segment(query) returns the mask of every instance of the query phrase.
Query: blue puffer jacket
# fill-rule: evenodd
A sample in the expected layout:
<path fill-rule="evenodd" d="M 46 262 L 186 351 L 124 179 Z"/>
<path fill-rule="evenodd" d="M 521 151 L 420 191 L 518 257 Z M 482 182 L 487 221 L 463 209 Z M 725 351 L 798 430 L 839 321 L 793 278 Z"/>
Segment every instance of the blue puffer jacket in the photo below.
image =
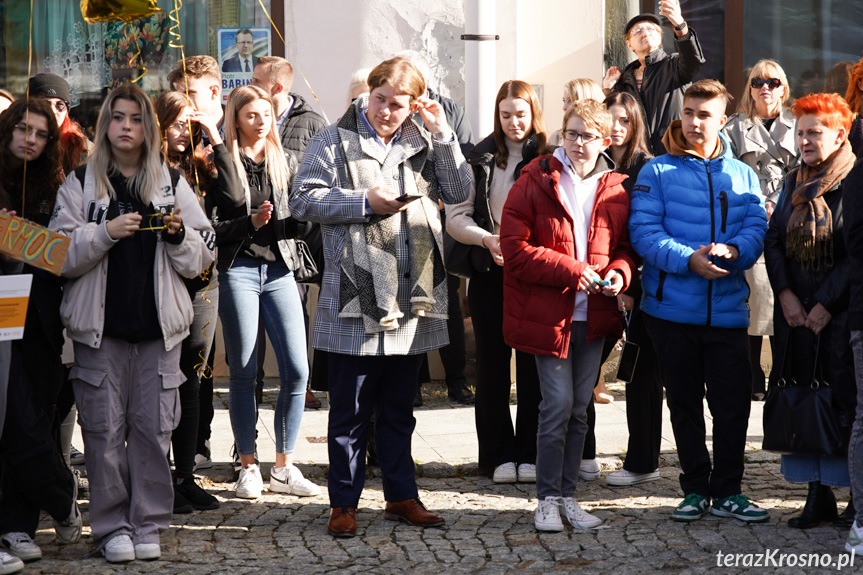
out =
<path fill-rule="evenodd" d="M 751 168 L 733 158 L 728 142 L 720 135 L 723 152 L 710 161 L 689 155 L 661 155 L 643 166 L 633 190 L 629 224 L 632 246 L 644 260 L 642 280 L 643 290 L 641 309 L 649 315 L 678 323 L 743 329 L 749 325 L 748 288 L 743 271 L 751 267 L 762 252 L 767 223 L 758 178 Z M 696 249 L 711 242 L 735 245 L 740 257 L 734 262 L 716 259 L 715 264 L 730 271 L 729 275 L 711 281 L 689 270 L 689 258 Z"/>

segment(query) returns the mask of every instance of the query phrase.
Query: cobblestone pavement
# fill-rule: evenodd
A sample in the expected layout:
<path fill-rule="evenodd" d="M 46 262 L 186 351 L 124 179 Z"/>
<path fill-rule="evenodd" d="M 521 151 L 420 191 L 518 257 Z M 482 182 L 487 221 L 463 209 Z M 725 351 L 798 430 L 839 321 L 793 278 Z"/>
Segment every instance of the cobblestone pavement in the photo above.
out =
<path fill-rule="evenodd" d="M 93 547 L 88 526 L 80 544 L 63 547 L 55 545 L 50 519 L 43 520 L 36 541 L 43 549 L 44 559 L 29 564 L 23 573 L 103 574 L 115 573 L 204 574 L 214 573 L 259 574 L 375 573 L 379 574 L 472 573 L 493 574 L 540 573 L 643 574 L 664 573 L 801 574 L 849 572 L 863 565 L 863 558 L 855 557 L 855 566 L 837 570 L 836 561 L 851 559 L 842 553 L 847 532 L 828 525 L 804 531 L 789 528 L 786 521 L 802 507 L 807 486 L 790 484 L 781 477 L 778 455 L 758 450 L 759 444 L 749 441 L 743 491 L 771 512 L 769 522 L 750 526 L 736 520 L 709 516 L 688 525 L 670 521 L 670 514 L 681 499 L 676 452 L 663 451 L 660 480 L 626 488 L 608 488 L 604 479 L 580 484 L 578 498 L 583 507 L 603 520 L 600 529 L 541 535 L 534 530 L 535 488 L 531 484 L 497 485 L 477 471 L 475 464 L 424 463 L 418 466 L 420 497 L 429 509 L 446 517 L 445 528 L 424 530 L 383 519 L 384 502 L 380 477 L 371 470 L 357 515 L 358 537 L 339 541 L 327 535 L 328 500 L 326 494 L 309 499 L 266 493 L 255 502 L 234 498 L 230 464 L 220 461 L 202 475 L 202 485 L 221 500 L 221 509 L 176 516 L 172 527 L 162 535 L 162 557 L 160 561 L 110 565 L 100 557 L 87 558 Z M 299 465 L 305 475 L 321 484 L 327 482 L 325 465 Z M 717 565 L 717 553 L 755 553 L 739 559 L 739 566 Z M 620 457 L 599 455 L 604 473 L 621 466 Z M 426 403 L 445 402 L 440 390 L 426 395 Z M 831 567 L 800 566 L 800 553 L 809 565 L 816 558 Z M 840 501 L 848 501 L 848 489 L 835 490 Z M 87 503 L 82 501 L 83 520 L 88 524 Z M 266 480 L 270 465 L 262 465 Z M 603 434 L 601 421 L 596 433 Z"/>
<path fill-rule="evenodd" d="M 56 547 L 49 521 L 45 521 L 36 539 L 45 552 L 43 560 L 29 564 L 24 573 L 160 573 L 195 574 L 222 573 L 248 574 L 255 573 L 574 573 L 834 573 L 837 568 L 717 567 L 717 553 L 817 553 L 820 560 L 837 562 L 847 532 L 828 526 L 803 531 L 787 528 L 786 521 L 802 504 L 806 487 L 787 484 L 779 473 L 777 456 L 757 452 L 747 463 L 744 489 L 770 511 L 770 522 L 756 525 L 709 516 L 691 524 L 674 523 L 668 518 L 679 497 L 675 456 L 664 457 L 661 481 L 625 488 L 609 488 L 602 479 L 580 485 L 579 501 L 603 520 L 602 528 L 586 531 L 569 530 L 559 534 L 537 534 L 531 518 L 536 503 L 533 485 L 496 485 L 484 476 L 419 477 L 420 497 L 430 509 L 446 517 L 446 528 L 424 530 L 382 519 L 383 499 L 380 478 L 368 480 L 358 514 L 358 537 L 336 541 L 325 532 L 328 508 L 326 495 L 306 499 L 267 493 L 255 502 L 236 499 L 230 490 L 230 467 L 220 463 L 208 472 L 203 484 L 223 502 L 219 510 L 176 516 L 172 528 L 162 535 L 163 553 L 160 561 L 111 566 L 101 558 L 84 558 L 92 547 L 88 527 L 79 545 Z M 450 466 L 429 463 L 420 469 L 426 475 L 447 475 L 456 469 Z M 324 479 L 322 468 L 306 466 L 302 471 L 321 483 Z M 600 459 L 604 467 L 620 463 L 615 459 Z M 847 490 L 840 490 L 841 498 L 847 499 Z"/>

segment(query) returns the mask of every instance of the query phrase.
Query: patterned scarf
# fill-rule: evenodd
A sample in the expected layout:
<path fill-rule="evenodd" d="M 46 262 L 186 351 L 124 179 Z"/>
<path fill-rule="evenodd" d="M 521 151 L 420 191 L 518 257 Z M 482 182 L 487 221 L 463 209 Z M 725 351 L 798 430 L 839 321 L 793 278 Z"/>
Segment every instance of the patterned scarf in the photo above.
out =
<path fill-rule="evenodd" d="M 805 270 L 820 270 L 822 265 L 828 268 L 833 266 L 833 230 L 832 213 L 822 196 L 844 179 L 853 167 L 856 160 L 847 139 L 834 154 L 817 168 L 802 164 L 798 172 L 792 196 L 793 209 L 787 225 L 787 235 L 786 250 L 788 255 L 800 262 Z"/>
<path fill-rule="evenodd" d="M 366 333 L 378 333 L 399 328 L 398 320 L 404 316 L 398 302 L 399 275 L 397 267 L 395 218 L 402 218 L 401 213 L 390 216 L 372 215 L 366 223 L 349 225 L 341 259 L 340 280 L 340 317 L 362 317 Z M 411 282 L 410 295 L 411 313 L 422 317 L 447 318 L 447 295 L 446 274 L 442 257 L 442 245 L 437 241 L 441 226 L 438 211 L 439 188 L 432 163 L 427 161 L 430 148 L 426 146 L 412 156 L 404 159 L 399 167 L 404 193 L 420 194 L 426 197 L 409 204 L 405 211 L 408 230 L 408 248 Z M 338 122 L 341 151 L 344 155 L 346 167 L 346 187 L 352 189 L 369 189 L 381 184 L 382 163 L 363 152 L 358 126 L 361 109 L 354 104 Z M 399 145 L 421 147 L 423 139 L 415 125 L 409 119 L 404 125 Z M 384 162 L 385 167 L 395 150 L 395 146 Z"/>

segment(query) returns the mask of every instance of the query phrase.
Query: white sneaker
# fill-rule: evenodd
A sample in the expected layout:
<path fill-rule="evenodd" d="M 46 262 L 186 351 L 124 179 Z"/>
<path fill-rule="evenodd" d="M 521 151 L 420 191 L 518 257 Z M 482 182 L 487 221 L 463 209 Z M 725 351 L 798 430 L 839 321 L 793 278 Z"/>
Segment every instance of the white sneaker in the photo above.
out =
<path fill-rule="evenodd" d="M 855 519 L 849 532 L 845 546 L 845 550 L 850 553 L 854 553 L 855 555 L 859 555 L 863 554 L 863 527 L 858 526 L 857 522 Z"/>
<path fill-rule="evenodd" d="M 507 462 L 497 466 L 494 470 L 493 475 L 493 483 L 516 483 L 517 479 L 517 471 L 515 463 L 511 462 Z"/>
<path fill-rule="evenodd" d="M 24 567 L 24 563 L 21 559 L 3 551 L 0 551 L 0 575 L 7 575 L 21 571 Z"/>
<path fill-rule="evenodd" d="M 208 469 L 213 467 L 213 462 L 211 458 L 210 445 L 210 441 L 205 439 L 204 452 L 195 454 L 193 472 L 196 472 L 203 469 Z"/>
<path fill-rule="evenodd" d="M 579 470 L 579 478 L 585 481 L 595 481 L 600 475 L 600 467 L 598 463 L 595 459 L 582 459 Z"/>
<path fill-rule="evenodd" d="M 81 514 L 77 503 L 79 478 L 79 473 L 76 469 L 73 473 L 72 505 L 70 515 L 62 521 L 53 520 L 55 531 L 56 540 L 61 545 L 78 543 L 81 535 L 83 523 Z"/>
<path fill-rule="evenodd" d="M 238 480 L 235 487 L 236 496 L 240 498 L 251 499 L 256 499 L 260 497 L 263 489 L 263 481 L 258 464 L 251 464 L 241 469 Z"/>
<path fill-rule="evenodd" d="M 297 495 L 298 496 L 315 496 L 321 494 L 321 490 L 320 486 L 305 478 L 297 467 L 293 465 L 283 467 L 272 467 L 270 475 L 269 491 L 273 492 Z"/>
<path fill-rule="evenodd" d="M 107 542 L 102 550 L 102 552 L 108 562 L 115 563 L 131 561 L 135 559 L 135 548 L 129 535 L 121 534 L 113 537 Z"/>
<path fill-rule="evenodd" d="M 134 550 L 135 558 L 139 560 L 154 560 L 160 558 L 161 552 L 161 548 L 159 544 L 153 543 L 142 543 L 134 545 Z"/>
<path fill-rule="evenodd" d="M 15 556 L 26 562 L 41 559 L 42 557 L 42 552 L 38 545 L 35 544 L 32 539 L 27 533 L 19 532 L 11 532 L 3 535 L 0 539 L 0 547 Z"/>
<path fill-rule="evenodd" d="M 551 532 L 559 532 L 565 530 L 561 519 L 559 510 L 560 498 L 551 496 L 539 501 L 534 518 L 535 527 L 538 531 Z"/>
<path fill-rule="evenodd" d="M 595 516 L 590 514 L 583 510 L 575 499 L 571 497 L 563 497 L 563 507 L 568 520 L 573 527 L 580 529 L 588 529 L 596 527 L 601 524 L 601 520 Z"/>
<path fill-rule="evenodd" d="M 518 464 L 517 473 L 518 482 L 525 483 L 536 483 L 536 465 L 527 463 Z"/>
<path fill-rule="evenodd" d="M 661 477 L 658 469 L 652 472 L 644 473 L 635 473 L 624 469 L 620 469 L 611 473 L 606 476 L 606 484 L 612 486 L 629 486 L 644 482 L 657 480 Z"/>

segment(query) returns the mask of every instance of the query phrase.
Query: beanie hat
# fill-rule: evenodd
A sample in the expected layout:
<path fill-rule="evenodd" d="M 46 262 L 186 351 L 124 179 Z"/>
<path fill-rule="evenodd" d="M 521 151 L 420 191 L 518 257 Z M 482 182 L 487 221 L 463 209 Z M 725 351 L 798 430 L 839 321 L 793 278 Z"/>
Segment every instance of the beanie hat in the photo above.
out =
<path fill-rule="evenodd" d="M 54 98 L 62 99 L 68 106 L 71 106 L 71 101 L 69 87 L 68 83 L 62 78 L 56 75 L 48 73 L 39 73 L 29 79 L 29 93 L 31 97 Z"/>

